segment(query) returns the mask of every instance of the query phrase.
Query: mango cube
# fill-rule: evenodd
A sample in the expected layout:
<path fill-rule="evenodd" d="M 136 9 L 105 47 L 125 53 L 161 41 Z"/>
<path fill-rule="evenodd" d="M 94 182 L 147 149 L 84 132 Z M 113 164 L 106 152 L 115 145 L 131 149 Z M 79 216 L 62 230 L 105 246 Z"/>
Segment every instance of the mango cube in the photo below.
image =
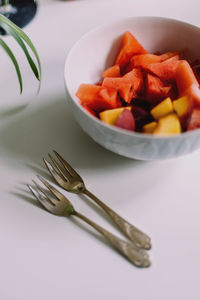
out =
<path fill-rule="evenodd" d="M 153 108 L 150 112 L 154 119 L 157 120 L 173 112 L 173 105 L 171 100 L 169 96 L 168 98 L 167 98 Z"/>
<path fill-rule="evenodd" d="M 168 115 L 164 117 L 163 117 L 158 120 L 158 123 L 154 131 L 153 132 L 154 135 L 165 136 L 169 135 L 173 135 L 180 134 L 181 132 L 181 125 L 178 116 L 174 113 Z"/>
<path fill-rule="evenodd" d="M 99 114 L 101 121 L 102 121 L 107 124 L 111 125 L 115 125 L 116 122 L 119 116 L 124 110 L 125 109 L 127 109 L 131 111 L 131 107 L 123 107 L 119 108 L 106 110 L 102 112 Z"/>
<path fill-rule="evenodd" d="M 153 121 L 154 122 L 151 122 L 143 126 L 142 129 L 143 133 L 145 133 L 149 134 L 153 133 L 153 132 L 157 125 L 157 122 Z"/>
<path fill-rule="evenodd" d="M 182 126 L 183 130 L 186 129 L 191 117 L 193 109 L 193 103 L 192 98 L 191 98 L 187 96 L 185 96 L 178 98 L 179 99 L 173 101 L 173 105 L 174 109 L 178 116 Z"/>

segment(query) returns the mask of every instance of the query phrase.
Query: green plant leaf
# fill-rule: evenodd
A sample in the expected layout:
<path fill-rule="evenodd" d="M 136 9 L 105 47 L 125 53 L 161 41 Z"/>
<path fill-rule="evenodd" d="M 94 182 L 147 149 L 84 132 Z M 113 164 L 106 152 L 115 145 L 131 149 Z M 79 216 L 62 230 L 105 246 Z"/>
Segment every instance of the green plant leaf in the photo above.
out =
<path fill-rule="evenodd" d="M 20 92 L 21 94 L 23 89 L 22 78 L 19 66 L 17 61 L 12 51 L 11 50 L 4 41 L 0 38 L 0 44 L 8 55 L 12 61 L 16 70 L 17 75 L 18 77 L 20 88 Z"/>
<path fill-rule="evenodd" d="M 39 56 L 36 49 L 30 39 L 20 28 L 7 18 L 5 16 L 1 15 L 0 16 L 0 26 L 1 26 L 9 33 L 10 33 L 15 39 L 17 35 L 18 37 L 17 43 L 18 41 L 19 43 L 19 39 L 25 41 L 32 51 L 35 56 L 38 66 L 38 70 L 35 74 L 34 72 L 35 75 L 38 74 L 37 78 L 41 81 L 41 65 L 40 61 Z M 28 49 L 27 51 L 27 47 L 25 51 L 24 51 L 24 47 L 25 45 L 23 42 L 24 46 L 23 46 L 21 42 L 20 45 L 22 48 L 30 64 L 31 61 L 31 67 L 31 68 L 35 68 L 34 67 L 32 63 L 33 61 L 29 54 L 28 52 L 28 56 L 28 58 L 27 55 Z M 39 87 L 40 89 L 40 85 L 39 83 Z M 31 60 L 29 59 L 31 58 Z"/>
<path fill-rule="evenodd" d="M 35 76 L 38 80 L 40 80 L 40 76 L 37 68 L 35 64 L 28 51 L 26 46 L 23 41 L 20 37 L 20 36 L 16 34 L 14 30 L 12 30 L 7 26 L 1 25 L 4 30 L 6 30 L 17 42 L 20 46 L 24 52 L 26 57 L 33 72 Z"/>

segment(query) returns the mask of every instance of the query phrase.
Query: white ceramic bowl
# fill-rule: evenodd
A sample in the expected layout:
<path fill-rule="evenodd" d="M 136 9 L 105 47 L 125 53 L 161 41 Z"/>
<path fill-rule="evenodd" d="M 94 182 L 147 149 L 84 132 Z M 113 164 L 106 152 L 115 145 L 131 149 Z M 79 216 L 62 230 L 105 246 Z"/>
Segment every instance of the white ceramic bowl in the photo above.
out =
<path fill-rule="evenodd" d="M 171 19 L 156 17 L 135 17 L 131 18 L 123 19 L 95 29 L 85 35 L 73 46 L 68 55 L 66 60 L 64 77 L 67 90 L 69 94 L 69 101 L 76 120 L 87 134 L 98 143 L 104 147 L 118 154 L 131 158 L 145 160 L 151 160 L 172 158 L 189 153 L 200 147 L 200 129 L 185 133 L 177 136 L 165 137 L 159 137 L 127 131 L 116 127 L 107 125 L 94 117 L 81 107 L 78 99 L 75 95 L 78 88 L 81 83 L 96 83 L 101 77 L 102 72 L 107 67 L 111 66 L 119 48 L 121 37 L 126 30 L 130 31 L 147 50 L 151 53 L 158 51 L 162 52 L 187 49 L 189 54 L 188 59 L 192 58 L 195 59 L 200 58 L 200 28 L 194 26 L 183 22 Z"/>

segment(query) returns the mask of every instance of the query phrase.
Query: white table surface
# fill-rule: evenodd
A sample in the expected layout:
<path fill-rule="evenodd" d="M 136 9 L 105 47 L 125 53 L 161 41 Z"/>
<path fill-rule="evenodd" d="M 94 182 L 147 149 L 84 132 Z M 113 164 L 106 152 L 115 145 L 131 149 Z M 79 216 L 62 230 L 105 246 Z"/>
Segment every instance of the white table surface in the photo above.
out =
<path fill-rule="evenodd" d="M 177 300 L 200 299 L 199 279 L 200 275 L 200 151 L 175 160 L 156 162 L 144 162 L 132 160 L 118 156 L 104 149 L 91 140 L 77 125 L 67 105 L 63 76 L 64 60 L 72 44 L 86 32 L 96 26 L 120 17 L 143 15 L 155 15 L 176 18 L 200 26 L 199 12 L 200 6 L 199 0 L 170 0 L 166 1 L 150 0 L 89 0 L 71 1 L 41 0 L 37 16 L 25 29 L 37 48 L 41 58 L 43 74 L 40 96 L 36 95 L 37 84 L 27 66 L 22 52 L 15 46 L 15 50 L 21 66 L 24 78 L 24 93 L 19 97 L 17 79 L 12 65 L 6 55 L 0 50 L 1 69 L 0 76 L 0 244 L 0 300 L 41 300 L 45 299 L 96 300 L 108 299 L 143 300 Z M 87 226 L 73 220 L 54 216 L 41 209 L 27 190 L 26 186 L 37 173 L 48 176 L 42 162 L 42 157 L 54 148 L 70 161 L 83 177 L 88 187 L 113 208 L 152 237 L 153 248 L 150 252 L 152 266 L 147 269 L 137 269 L 101 240 L 94 231 Z M 77 209 L 114 232 L 118 233 L 101 211 L 88 201 L 77 196 L 68 194 Z M 12 47 L 14 43 L 9 36 L 6 40 Z M 18 107 L 24 103 L 29 103 L 23 110 Z"/>

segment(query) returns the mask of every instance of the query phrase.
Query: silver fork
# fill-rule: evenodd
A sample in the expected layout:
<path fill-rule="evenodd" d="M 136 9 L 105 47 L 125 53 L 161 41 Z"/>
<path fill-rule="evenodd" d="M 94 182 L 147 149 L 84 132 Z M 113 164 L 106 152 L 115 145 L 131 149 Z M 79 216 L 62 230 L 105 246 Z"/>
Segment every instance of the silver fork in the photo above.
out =
<path fill-rule="evenodd" d="M 146 267 L 150 266 L 150 261 L 147 253 L 143 250 L 136 247 L 132 244 L 119 238 L 106 230 L 89 219 L 85 216 L 75 210 L 70 201 L 61 193 L 40 176 L 38 176 L 39 179 L 48 190 L 48 191 L 42 187 L 34 181 L 35 186 L 28 185 L 30 190 L 36 198 L 46 210 L 56 215 L 65 216 L 73 216 L 77 217 L 85 222 L 91 226 L 104 236 L 117 250 L 127 258 L 135 265 L 138 267 Z"/>
<path fill-rule="evenodd" d="M 80 194 L 84 194 L 88 196 L 97 204 L 102 208 L 113 221 L 130 240 L 139 248 L 147 249 L 147 250 L 151 248 L 151 242 L 150 237 L 131 224 L 120 216 L 104 203 L 92 193 L 87 189 L 82 178 L 72 167 L 67 161 L 62 158 L 62 156 L 55 151 L 53 151 L 60 163 L 60 164 L 49 154 L 52 164 L 45 159 L 43 159 L 46 166 L 53 177 L 58 184 L 63 188 L 69 192 Z"/>

